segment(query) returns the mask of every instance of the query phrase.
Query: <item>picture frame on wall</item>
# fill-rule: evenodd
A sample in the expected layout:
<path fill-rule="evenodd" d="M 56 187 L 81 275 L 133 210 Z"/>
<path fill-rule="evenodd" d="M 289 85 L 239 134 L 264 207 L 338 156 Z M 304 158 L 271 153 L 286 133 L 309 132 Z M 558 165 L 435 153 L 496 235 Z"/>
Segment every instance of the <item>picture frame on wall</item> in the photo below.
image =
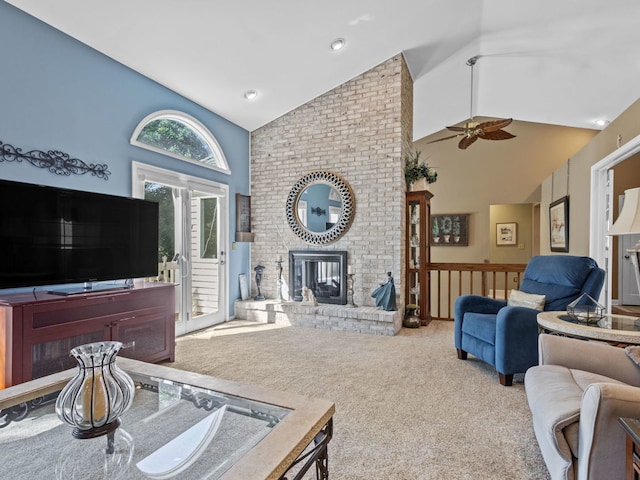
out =
<path fill-rule="evenodd" d="M 549 222 L 550 244 L 550 250 L 554 252 L 569 252 L 569 197 L 565 196 L 549 204 Z"/>
<path fill-rule="evenodd" d="M 235 238 L 236 242 L 253 242 L 254 238 L 254 234 L 251 231 L 251 197 L 247 195 L 237 194 L 236 195 L 236 231 Z"/>
<path fill-rule="evenodd" d="M 431 214 L 430 237 L 430 246 L 469 246 L 469 218 L 470 214 L 449 214 L 435 215 Z"/>
<path fill-rule="evenodd" d="M 496 246 L 509 246 L 517 244 L 517 222 L 508 222 L 506 223 L 496 223 Z"/>

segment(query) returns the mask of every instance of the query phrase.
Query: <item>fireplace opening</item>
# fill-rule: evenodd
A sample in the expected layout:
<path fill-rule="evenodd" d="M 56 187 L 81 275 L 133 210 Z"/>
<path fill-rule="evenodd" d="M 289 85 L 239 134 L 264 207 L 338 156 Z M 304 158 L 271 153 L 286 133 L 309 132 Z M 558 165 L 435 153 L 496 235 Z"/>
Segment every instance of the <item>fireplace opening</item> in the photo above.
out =
<path fill-rule="evenodd" d="M 302 301 L 302 290 L 305 286 L 313 291 L 318 303 L 324 303 L 346 305 L 346 295 L 347 251 L 329 251 L 291 250 L 289 254 L 289 285 L 292 301 Z"/>

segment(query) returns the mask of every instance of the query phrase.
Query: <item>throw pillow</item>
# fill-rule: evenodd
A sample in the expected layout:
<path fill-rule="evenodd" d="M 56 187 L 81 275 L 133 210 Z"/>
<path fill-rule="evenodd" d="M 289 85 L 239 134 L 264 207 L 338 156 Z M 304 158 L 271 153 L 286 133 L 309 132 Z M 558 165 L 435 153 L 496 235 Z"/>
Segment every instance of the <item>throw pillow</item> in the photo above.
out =
<path fill-rule="evenodd" d="M 640 366 L 640 346 L 627 346 L 624 350 L 627 355 L 636 365 Z"/>
<path fill-rule="evenodd" d="M 546 297 L 545 295 L 533 294 L 528 293 L 517 290 L 511 290 L 511 292 L 507 303 L 509 307 L 510 306 L 520 306 L 534 309 L 543 311 L 544 308 Z"/>

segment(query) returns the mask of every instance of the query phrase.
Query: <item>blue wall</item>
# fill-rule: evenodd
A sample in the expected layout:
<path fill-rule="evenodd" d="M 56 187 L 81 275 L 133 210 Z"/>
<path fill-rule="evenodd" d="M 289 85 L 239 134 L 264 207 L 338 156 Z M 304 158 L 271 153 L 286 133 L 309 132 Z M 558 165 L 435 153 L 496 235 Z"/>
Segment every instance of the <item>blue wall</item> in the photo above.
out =
<path fill-rule="evenodd" d="M 6 3 L 0 0 L 0 141 L 24 150 L 59 150 L 88 163 L 107 163 L 111 174 L 107 181 L 89 175 L 59 176 L 26 163 L 0 162 L 0 178 L 126 196 L 132 196 L 131 162 L 135 161 L 215 181 L 229 186 L 230 242 L 235 238 L 235 193 L 249 194 L 249 171 L 250 137 L 249 132 L 115 61 Z M 233 172 L 230 176 L 193 164 L 174 159 L 130 145 L 129 140 L 136 125 L 149 113 L 166 109 L 182 111 L 201 121 L 216 137 Z M 239 243 L 236 250 L 229 250 L 229 313 L 233 316 L 233 300 L 240 297 L 238 273 L 249 273 L 249 244 Z"/>

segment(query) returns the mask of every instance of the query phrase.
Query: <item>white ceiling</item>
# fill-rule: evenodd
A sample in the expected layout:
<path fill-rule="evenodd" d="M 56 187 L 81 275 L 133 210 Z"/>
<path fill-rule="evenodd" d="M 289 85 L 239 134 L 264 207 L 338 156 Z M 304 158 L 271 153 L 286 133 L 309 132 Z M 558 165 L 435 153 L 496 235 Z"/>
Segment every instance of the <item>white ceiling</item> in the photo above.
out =
<path fill-rule="evenodd" d="M 514 118 L 518 120 L 598 129 L 592 122 L 600 117 L 611 121 L 640 96 L 640 2 L 636 0 L 455 0 L 328 0 L 318 1 L 282 0 L 229 0 L 225 2 L 209 0 L 112 0 L 101 2 L 82 0 L 5 0 L 10 3 L 118 61 L 250 131 L 252 131 L 403 51 L 414 79 L 414 139 L 419 139 L 470 117 L 470 69 L 465 60 L 477 54 L 474 115 Z M 334 53 L 328 46 L 337 37 L 346 39 L 346 48 Z M 254 89 L 260 95 L 253 101 L 244 100 L 243 93 Z"/>

